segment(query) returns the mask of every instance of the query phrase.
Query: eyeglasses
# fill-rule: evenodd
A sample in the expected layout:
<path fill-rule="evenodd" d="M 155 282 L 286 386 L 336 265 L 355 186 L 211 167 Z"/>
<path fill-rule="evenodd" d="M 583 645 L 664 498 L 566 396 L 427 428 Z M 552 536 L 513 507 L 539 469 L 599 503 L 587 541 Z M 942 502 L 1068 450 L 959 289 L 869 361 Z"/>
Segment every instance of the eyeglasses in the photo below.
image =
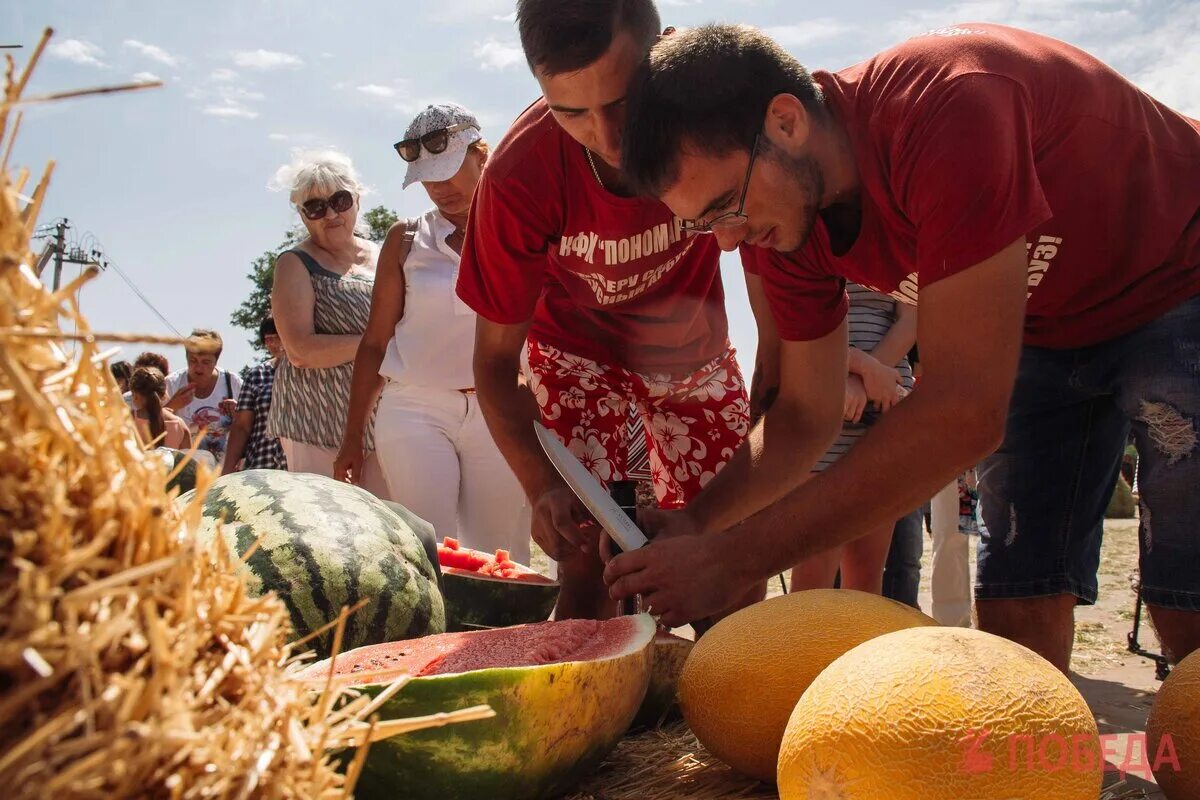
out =
<path fill-rule="evenodd" d="M 403 140 L 394 144 L 394 148 L 403 160 L 407 162 L 415 162 L 420 156 L 420 150 L 423 146 L 430 154 L 435 155 L 445 151 L 449 142 L 450 134 L 471 128 L 479 129 L 474 123 L 464 122 L 452 126 L 431 131 L 419 137 Z"/>
<path fill-rule="evenodd" d="M 300 209 L 306 218 L 313 221 L 321 219 L 326 216 L 327 210 L 331 208 L 337 213 L 347 212 L 354 205 L 354 196 L 349 190 L 340 190 L 335 192 L 327 198 L 312 198 L 301 204 Z"/>
<path fill-rule="evenodd" d="M 701 234 L 711 234 L 718 230 L 727 230 L 744 225 L 748 219 L 744 211 L 750 178 L 756 157 L 761 135 L 761 133 L 756 135 L 745 175 L 739 204 L 737 210 L 724 213 L 706 223 L 691 221 L 686 221 L 681 224 L 681 232 Z"/>

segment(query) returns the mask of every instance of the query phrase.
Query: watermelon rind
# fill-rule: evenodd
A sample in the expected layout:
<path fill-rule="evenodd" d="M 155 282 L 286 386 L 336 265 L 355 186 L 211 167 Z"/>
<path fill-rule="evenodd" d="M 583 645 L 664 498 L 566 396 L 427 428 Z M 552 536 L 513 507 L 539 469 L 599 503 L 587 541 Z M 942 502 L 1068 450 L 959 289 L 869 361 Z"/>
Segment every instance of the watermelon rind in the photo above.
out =
<path fill-rule="evenodd" d="M 297 639 L 335 621 L 343 607 L 353 607 L 365 598 L 367 602 L 347 620 L 342 649 L 445 632 L 445 609 L 437 583 L 437 572 L 412 526 L 366 490 L 319 475 L 272 470 L 248 470 L 223 476 L 213 481 L 204 498 L 202 520 L 197 535 L 203 545 L 217 537 L 218 520 L 225 519 L 220 532 L 236 564 L 245 558 L 239 573 L 253 596 L 275 591 L 287 607 Z M 312 639 L 308 645 L 322 658 L 330 654 L 333 630 Z M 189 502 L 190 493 L 181 497 L 180 502 Z M 258 540 L 258 547 L 245 557 Z"/>
<path fill-rule="evenodd" d="M 493 718 L 398 735 L 372 744 L 354 794 L 361 800 L 446 800 L 450 798 L 485 798 L 489 800 L 532 800 L 557 796 L 573 788 L 612 751 L 636 714 L 650 681 L 654 621 L 645 614 L 629 618 L 631 634 L 620 651 L 607 658 L 524 667 L 498 668 L 414 678 L 378 710 L 381 721 L 427 715 L 487 704 L 497 713 Z M 388 683 L 361 685 L 366 693 L 375 697 Z M 306 672 L 317 686 L 324 669 L 316 664 Z"/>
<path fill-rule="evenodd" d="M 455 631 L 473 630 L 482 627 L 505 627 L 548 620 L 555 606 L 561 588 L 557 582 L 535 582 L 501 578 L 474 573 L 465 570 L 442 567 L 442 584 L 448 630 Z"/>
<path fill-rule="evenodd" d="M 656 636 L 652 645 L 652 671 L 647 693 L 632 724 L 632 728 L 655 728 L 680 716 L 677 691 L 679 678 L 682 673 L 684 665 L 694 646 L 695 642 L 661 631 Z"/>

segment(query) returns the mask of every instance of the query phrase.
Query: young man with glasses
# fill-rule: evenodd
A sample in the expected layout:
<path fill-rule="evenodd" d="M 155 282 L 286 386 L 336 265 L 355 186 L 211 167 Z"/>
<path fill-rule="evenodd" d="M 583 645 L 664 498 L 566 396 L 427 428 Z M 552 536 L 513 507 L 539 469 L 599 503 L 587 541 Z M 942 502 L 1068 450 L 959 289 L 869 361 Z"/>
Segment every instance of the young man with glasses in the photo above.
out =
<path fill-rule="evenodd" d="M 717 242 L 686 230 L 665 205 L 630 193 L 619 167 L 626 87 L 662 28 L 652 0 L 521 0 L 516 9 L 523 50 L 543 94 L 515 123 L 493 155 L 477 189 L 462 256 L 457 294 L 479 314 L 475 352 L 476 389 L 491 432 L 533 505 L 533 538 L 559 565 L 562 590 L 556 616 L 603 618 L 616 612 L 602 582 L 596 529 L 586 524 L 589 515 L 541 451 L 531 424 L 537 419 L 553 430 L 602 483 L 626 476 L 628 412 L 635 406 L 647 431 L 655 493 L 661 507 L 681 508 L 717 473 L 739 445 L 748 427 L 748 400 L 728 337 Z M 751 587 L 726 607 L 762 595 L 762 587 Z M 522 391 L 516 376 L 523 366 L 529 392 Z"/>
<path fill-rule="evenodd" d="M 914 507 L 979 458 L 984 523 L 976 588 L 979 627 L 1027 645 L 1066 672 L 1070 663 L 1074 605 L 1094 603 L 1103 518 L 1131 425 L 1142 457 L 1141 587 L 1165 646 L 1180 659 L 1200 645 L 1200 455 L 1196 422 L 1200 415 L 1200 124 L 1154 100 L 1091 56 L 1057 40 L 1003 26 L 975 23 L 927 32 L 839 73 L 809 73 L 777 44 L 751 28 L 707 25 L 658 44 L 630 101 L 624 168 L 634 183 L 681 214 L 709 218 L 738 202 L 740 225 L 717 235 L 723 248 L 760 244 L 757 261 L 783 341 L 779 399 L 721 474 L 684 512 L 654 514 L 649 526 L 679 535 L 610 561 L 605 574 L 615 597 L 641 593 L 673 622 L 709 612 L 745 585 Z M 921 384 L 843 459 L 811 482 L 799 481 L 835 430 L 842 405 L 847 277 L 920 307 Z M 757 156 L 748 183 L 741 181 L 757 137 Z"/>

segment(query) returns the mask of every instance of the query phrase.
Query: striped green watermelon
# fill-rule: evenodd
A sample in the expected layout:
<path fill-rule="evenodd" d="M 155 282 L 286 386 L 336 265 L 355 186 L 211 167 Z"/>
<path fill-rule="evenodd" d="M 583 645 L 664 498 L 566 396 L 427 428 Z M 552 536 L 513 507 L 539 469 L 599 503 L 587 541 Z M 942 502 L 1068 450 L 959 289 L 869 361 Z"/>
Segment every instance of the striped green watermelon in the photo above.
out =
<path fill-rule="evenodd" d="M 197 466 L 197 462 L 193 459 L 188 458 L 188 452 L 164 447 L 154 448 L 153 452 L 159 455 L 163 460 L 169 475 L 182 463 L 184 464 L 178 474 L 167 482 L 166 487 L 168 492 L 175 488 L 179 488 L 180 494 L 192 491 L 195 487 Z"/>
<path fill-rule="evenodd" d="M 348 619 L 342 650 L 445 631 L 445 611 L 435 572 L 411 520 L 407 521 L 365 490 L 318 475 L 272 470 L 251 470 L 218 477 L 205 495 L 200 536 L 209 542 L 216 533 L 218 519 L 225 519 L 224 538 L 233 556 L 240 560 L 262 535 L 259 547 L 247 559 L 242 573 L 252 594 L 274 591 L 287 605 L 297 637 L 302 637 L 336 619 L 343 606 L 352 607 L 365 598 L 368 602 Z M 331 631 L 312 640 L 311 645 L 321 658 L 330 655 L 333 635 Z"/>
<path fill-rule="evenodd" d="M 555 606 L 560 588 L 558 583 L 510 559 L 507 551 L 499 550 L 494 555 L 460 546 L 456 539 L 448 537 L 436 548 L 442 576 L 442 586 L 449 630 L 456 631 L 476 629 L 480 627 L 504 627 L 547 620 Z"/>
<path fill-rule="evenodd" d="M 575 619 L 461 633 L 451 633 L 363 648 L 340 655 L 335 661 L 335 680 L 375 696 L 401 675 L 414 676 L 397 694 L 383 703 L 378 713 L 383 720 L 421 716 L 487 704 L 497 713 L 494 718 L 397 735 L 371 745 L 354 795 L 361 800 L 439 800 L 475 798 L 490 800 L 532 800 L 560 795 L 597 767 L 626 731 L 645 694 L 650 678 L 654 621 L 644 614 L 601 621 Z M 323 688 L 331 666 L 328 660 L 308 667 L 297 678 Z"/>

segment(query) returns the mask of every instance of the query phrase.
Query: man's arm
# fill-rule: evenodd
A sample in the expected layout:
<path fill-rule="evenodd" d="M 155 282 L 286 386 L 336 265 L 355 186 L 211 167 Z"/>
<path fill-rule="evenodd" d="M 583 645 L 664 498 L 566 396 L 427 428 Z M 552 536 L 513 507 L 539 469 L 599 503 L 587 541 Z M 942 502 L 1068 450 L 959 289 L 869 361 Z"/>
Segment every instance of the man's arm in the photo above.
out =
<path fill-rule="evenodd" d="M 750 432 L 733 457 L 684 511 L 693 521 L 696 533 L 712 533 L 726 529 L 781 498 L 797 486 L 833 441 L 841 425 L 848 349 L 846 323 L 844 319 L 834 331 L 817 340 L 802 342 L 783 341 L 780 348 L 780 385 L 777 399 Z"/>
<path fill-rule="evenodd" d="M 819 552 L 847 542 L 865 530 L 886 525 L 916 507 L 961 472 L 994 450 L 1001 442 L 1021 348 L 1025 301 L 1027 264 L 1023 237 L 987 260 L 922 289 L 919 325 L 923 371 L 921 387 L 878 422 L 851 451 L 820 475 L 802 485 L 783 500 L 752 518 L 742 528 L 721 534 L 727 552 L 746 581 L 761 579 Z"/>
<path fill-rule="evenodd" d="M 227 447 L 221 472 L 222 476 L 237 471 L 237 465 L 243 456 L 252 429 L 255 411 L 250 410 L 239 410 L 234 414 L 233 419 L 228 435 Z"/>
<path fill-rule="evenodd" d="M 929 285 L 921 294 L 920 338 L 924 373 L 919 389 L 880 420 L 851 450 L 826 471 L 800 485 L 786 497 L 732 529 L 706 536 L 677 536 L 653 540 L 648 546 L 614 557 L 605 568 L 605 579 L 615 600 L 641 593 L 667 626 L 677 626 L 724 609 L 752 585 L 815 554 L 850 541 L 865 530 L 891 524 L 1000 444 L 1021 347 L 1027 267 L 1023 238 L 981 263 Z M 781 402 L 789 391 L 788 381 L 804 373 L 789 373 L 785 346 Z M 780 408 L 779 402 L 763 420 L 767 424 Z M 780 417 L 777 422 L 784 427 L 799 420 Z"/>
<path fill-rule="evenodd" d="M 781 342 L 768 301 L 761 277 L 748 271 L 745 275 L 749 301 L 756 323 L 758 336 L 756 357 L 749 395 L 751 423 L 756 423 L 773 403 L 778 393 Z"/>
<path fill-rule="evenodd" d="M 530 323 L 504 325 L 491 322 L 481 316 L 477 320 L 473 365 L 478 401 L 490 433 L 531 502 L 533 515 L 532 532 L 534 540 L 553 558 L 558 559 L 565 555 L 566 542 L 582 550 L 588 546 L 589 538 L 579 526 L 586 518 L 586 511 L 545 455 L 533 429 L 533 422 L 542 418 L 531 392 L 519 384 L 520 360 Z"/>

